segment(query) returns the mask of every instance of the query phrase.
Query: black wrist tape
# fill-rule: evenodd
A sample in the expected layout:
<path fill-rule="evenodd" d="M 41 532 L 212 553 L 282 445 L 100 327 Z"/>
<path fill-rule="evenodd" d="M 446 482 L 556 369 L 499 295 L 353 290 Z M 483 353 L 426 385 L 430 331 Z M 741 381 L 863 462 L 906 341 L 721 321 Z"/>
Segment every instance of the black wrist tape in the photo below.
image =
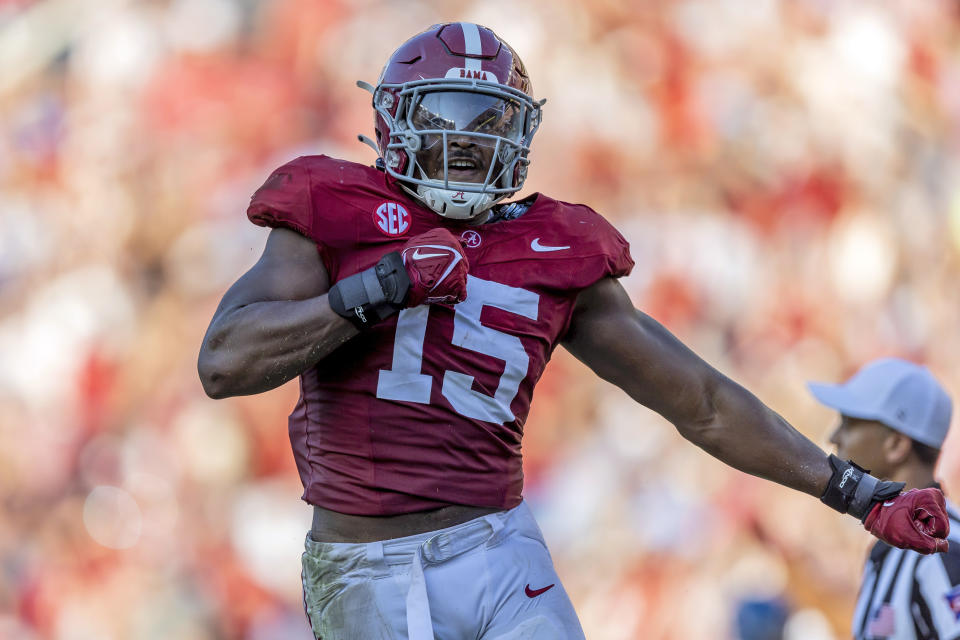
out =
<path fill-rule="evenodd" d="M 404 308 L 403 304 L 410 286 L 410 281 L 399 252 L 392 252 L 387 254 L 374 266 L 338 281 L 328 292 L 328 300 L 332 309 L 339 315 L 351 321 L 358 329 L 363 330 L 397 313 Z"/>
<path fill-rule="evenodd" d="M 821 497 L 821 502 L 842 513 L 847 513 L 863 521 L 875 503 L 899 495 L 905 483 L 882 481 L 870 475 L 868 470 L 862 468 L 851 461 L 844 461 L 831 453 L 829 459 L 833 472 L 826 489 Z"/>

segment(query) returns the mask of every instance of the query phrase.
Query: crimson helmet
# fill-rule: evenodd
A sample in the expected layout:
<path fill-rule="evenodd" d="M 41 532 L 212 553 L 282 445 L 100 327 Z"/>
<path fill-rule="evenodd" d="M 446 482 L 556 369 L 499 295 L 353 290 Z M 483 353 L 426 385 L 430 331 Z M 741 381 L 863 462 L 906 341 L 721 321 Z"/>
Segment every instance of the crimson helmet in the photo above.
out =
<path fill-rule="evenodd" d="M 461 219 L 474 217 L 505 197 L 519 191 L 526 177 L 530 144 L 540 122 L 541 108 L 545 100 L 534 102 L 525 66 L 512 48 L 488 28 L 471 23 L 448 23 L 433 26 L 408 40 L 395 51 L 381 73 L 377 87 L 358 83 L 373 93 L 377 147 L 387 173 L 406 190 L 442 216 Z"/>

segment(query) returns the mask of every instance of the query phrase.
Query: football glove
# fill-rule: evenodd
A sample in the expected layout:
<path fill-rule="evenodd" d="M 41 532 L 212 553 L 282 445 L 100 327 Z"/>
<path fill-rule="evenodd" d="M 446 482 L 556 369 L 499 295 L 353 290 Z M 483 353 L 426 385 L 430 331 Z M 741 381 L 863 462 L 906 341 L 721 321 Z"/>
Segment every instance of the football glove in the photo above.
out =
<path fill-rule="evenodd" d="M 833 472 L 821 501 L 842 513 L 848 513 L 861 520 L 867 530 L 888 544 L 926 554 L 947 550 L 948 544 L 946 537 L 949 532 L 949 524 L 942 492 L 936 488 L 914 489 L 901 494 L 904 483 L 879 480 L 851 461 L 844 461 L 831 454 L 829 459 Z"/>
<path fill-rule="evenodd" d="M 466 298 L 467 273 L 469 266 L 460 241 L 445 228 L 436 228 L 410 239 L 403 247 L 401 255 L 410 283 L 410 289 L 405 303 L 409 308 L 422 304 L 457 304 Z"/>
<path fill-rule="evenodd" d="M 437 228 L 409 239 L 399 252 L 390 252 L 370 268 L 342 279 L 332 286 L 328 294 L 329 305 L 337 314 L 349 320 L 360 330 L 368 328 L 397 313 L 404 308 L 425 304 L 455 304 L 465 299 L 468 263 L 459 240 L 444 228 Z"/>
<path fill-rule="evenodd" d="M 925 554 L 948 551 L 949 545 L 946 537 L 949 533 L 949 521 L 946 514 L 944 497 L 941 491 L 935 488 L 913 489 L 890 499 L 876 503 L 864 520 L 864 527 L 878 538 L 894 546 L 913 550 Z"/>

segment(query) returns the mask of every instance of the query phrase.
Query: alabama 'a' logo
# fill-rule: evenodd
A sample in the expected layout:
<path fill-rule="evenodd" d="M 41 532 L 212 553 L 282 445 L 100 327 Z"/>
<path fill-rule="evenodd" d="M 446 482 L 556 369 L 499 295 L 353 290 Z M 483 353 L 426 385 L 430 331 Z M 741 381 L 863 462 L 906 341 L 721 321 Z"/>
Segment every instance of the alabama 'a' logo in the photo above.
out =
<path fill-rule="evenodd" d="M 409 212 L 400 204 L 395 202 L 385 202 L 380 204 L 374 213 L 374 221 L 379 230 L 385 234 L 392 237 L 402 236 L 410 229 L 411 219 Z"/>
<path fill-rule="evenodd" d="M 473 230 L 466 230 L 461 235 L 461 240 L 466 247 L 475 248 L 481 244 L 482 239 L 479 233 Z"/>

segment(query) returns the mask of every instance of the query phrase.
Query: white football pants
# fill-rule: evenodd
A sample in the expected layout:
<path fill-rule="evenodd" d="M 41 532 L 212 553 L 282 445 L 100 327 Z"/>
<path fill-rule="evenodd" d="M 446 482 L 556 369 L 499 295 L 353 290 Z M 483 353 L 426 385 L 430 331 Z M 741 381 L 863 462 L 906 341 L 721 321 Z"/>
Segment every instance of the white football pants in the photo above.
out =
<path fill-rule="evenodd" d="M 417 535 L 370 543 L 320 543 L 307 536 L 302 561 L 305 608 L 315 635 L 322 640 L 467 640 L 583 640 L 584 635 L 572 605 L 558 577 L 540 531 L 525 502 L 513 509 L 477 518 L 457 526 Z"/>

